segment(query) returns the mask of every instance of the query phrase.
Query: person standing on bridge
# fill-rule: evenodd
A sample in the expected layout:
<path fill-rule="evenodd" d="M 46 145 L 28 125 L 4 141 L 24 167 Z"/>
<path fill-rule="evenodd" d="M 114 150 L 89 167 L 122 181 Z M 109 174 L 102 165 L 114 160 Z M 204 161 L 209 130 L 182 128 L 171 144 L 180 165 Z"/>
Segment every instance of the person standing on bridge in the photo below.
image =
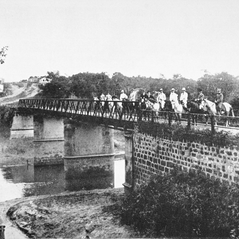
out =
<path fill-rule="evenodd" d="M 128 96 L 124 93 L 124 90 L 121 90 L 120 99 L 120 101 L 124 101 L 128 100 Z"/>
<path fill-rule="evenodd" d="M 180 100 L 179 98 L 181 105 L 182 103 L 183 107 L 187 108 L 188 94 L 186 91 L 185 87 L 182 88 L 182 93 L 180 95 Z"/>
<path fill-rule="evenodd" d="M 166 98 L 165 92 L 164 94 L 162 87 L 161 89 L 160 87 L 160 90 L 156 100 L 159 104 L 160 102 L 160 106 L 162 110 L 163 109 L 165 104 Z"/>
<path fill-rule="evenodd" d="M 172 87 L 171 92 L 169 98 L 169 102 L 170 100 L 171 104 L 174 103 L 178 104 L 178 95 L 179 94 L 175 93 L 175 89 L 173 88 Z"/>
<path fill-rule="evenodd" d="M 224 96 L 223 95 L 220 88 L 219 90 L 218 88 L 215 102 L 217 110 L 217 111 L 220 115 L 222 112 L 222 105 Z"/>

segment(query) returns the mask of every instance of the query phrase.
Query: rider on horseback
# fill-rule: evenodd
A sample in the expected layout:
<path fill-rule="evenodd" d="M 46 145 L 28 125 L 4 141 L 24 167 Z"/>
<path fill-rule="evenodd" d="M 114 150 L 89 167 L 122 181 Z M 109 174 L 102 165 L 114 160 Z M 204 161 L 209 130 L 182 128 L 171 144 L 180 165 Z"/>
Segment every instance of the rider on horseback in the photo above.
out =
<path fill-rule="evenodd" d="M 149 109 L 153 108 L 154 103 L 156 103 L 156 101 L 153 95 L 152 96 L 149 90 L 147 93 L 147 98 L 145 100 L 146 108 Z"/>
<path fill-rule="evenodd" d="M 215 102 L 216 106 L 216 107 L 218 114 L 222 114 L 222 110 L 223 98 L 224 98 L 222 93 L 220 88 L 219 90 L 218 88 Z"/>
<path fill-rule="evenodd" d="M 103 101 L 107 100 L 106 99 L 105 95 L 104 94 L 103 92 L 100 96 L 100 100 Z"/>
<path fill-rule="evenodd" d="M 178 95 L 179 94 L 175 93 L 175 89 L 173 88 L 172 87 L 171 92 L 169 97 L 169 101 L 173 104 L 174 103 L 178 104 Z"/>
<path fill-rule="evenodd" d="M 124 90 L 121 90 L 120 99 L 120 101 L 124 101 L 128 99 L 128 97 L 124 92 Z"/>
<path fill-rule="evenodd" d="M 152 104 L 156 102 L 156 101 L 153 95 L 152 96 L 149 90 L 147 93 L 148 99 Z"/>
<path fill-rule="evenodd" d="M 148 98 L 148 95 L 147 95 L 145 90 L 143 90 L 143 92 L 140 97 L 141 98 L 141 102 L 145 102 Z"/>
<path fill-rule="evenodd" d="M 165 101 L 166 101 L 166 97 L 165 93 L 164 93 L 162 88 L 161 88 L 156 100 L 159 104 L 160 102 L 161 108 L 162 109 L 164 109 Z"/>
<path fill-rule="evenodd" d="M 180 99 L 179 99 L 181 104 L 182 104 L 184 108 L 187 108 L 188 94 L 186 91 L 186 90 L 183 86 L 182 91 L 182 93 L 180 95 Z"/>
<path fill-rule="evenodd" d="M 202 89 L 198 89 L 198 97 L 194 100 L 198 102 L 198 104 L 199 104 L 203 101 L 205 97 L 202 91 Z"/>
<path fill-rule="evenodd" d="M 105 97 L 106 100 L 108 101 L 112 101 L 112 97 L 109 92 Z"/>

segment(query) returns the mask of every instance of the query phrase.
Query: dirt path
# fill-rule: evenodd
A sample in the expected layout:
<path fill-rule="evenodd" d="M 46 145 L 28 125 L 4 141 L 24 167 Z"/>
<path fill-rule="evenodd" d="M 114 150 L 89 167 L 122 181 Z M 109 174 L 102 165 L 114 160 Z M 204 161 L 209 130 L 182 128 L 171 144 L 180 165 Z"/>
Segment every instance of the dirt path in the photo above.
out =
<path fill-rule="evenodd" d="M 12 94 L 9 95 L 4 97 L 0 98 L 0 105 L 4 105 L 9 104 L 16 103 L 22 98 L 29 98 L 35 96 L 38 92 L 39 94 L 39 89 L 37 84 L 33 84 L 29 86 L 26 86 L 20 87 L 16 85 L 12 85 L 10 91 L 11 89 Z"/>

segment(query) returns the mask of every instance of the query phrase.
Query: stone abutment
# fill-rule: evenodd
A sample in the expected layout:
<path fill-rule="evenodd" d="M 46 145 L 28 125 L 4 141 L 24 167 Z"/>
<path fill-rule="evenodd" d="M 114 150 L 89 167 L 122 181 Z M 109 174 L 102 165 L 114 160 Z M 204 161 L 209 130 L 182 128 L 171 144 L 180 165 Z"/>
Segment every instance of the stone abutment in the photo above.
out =
<path fill-rule="evenodd" d="M 209 146 L 199 143 L 174 141 L 158 137 L 154 137 L 143 133 L 135 132 L 132 139 L 133 149 L 133 155 L 131 163 L 132 164 L 133 180 L 133 187 L 138 187 L 139 185 L 148 181 L 152 175 L 170 172 L 175 165 L 186 171 L 200 169 L 209 177 L 215 179 L 231 184 L 239 182 L 239 151 L 235 148 L 221 148 L 214 146 Z"/>

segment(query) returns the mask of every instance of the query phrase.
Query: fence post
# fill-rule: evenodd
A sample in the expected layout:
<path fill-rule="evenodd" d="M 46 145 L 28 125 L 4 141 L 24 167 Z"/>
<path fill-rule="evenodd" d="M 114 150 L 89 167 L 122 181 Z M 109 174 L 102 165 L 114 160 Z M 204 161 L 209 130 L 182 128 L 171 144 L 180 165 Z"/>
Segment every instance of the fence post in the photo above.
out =
<path fill-rule="evenodd" d="M 4 234 L 5 230 L 5 226 L 4 225 L 0 225 L 0 239 L 5 239 L 5 235 Z"/>
<path fill-rule="evenodd" d="M 171 126 L 172 118 L 172 113 L 171 112 L 167 112 L 168 116 L 168 122 L 169 126 Z"/>
<path fill-rule="evenodd" d="M 213 135 L 215 132 L 215 116 L 213 115 L 211 115 L 211 131 Z"/>
<path fill-rule="evenodd" d="M 188 120 L 187 125 L 188 129 L 191 129 L 191 116 L 189 112 L 188 115 Z"/>

